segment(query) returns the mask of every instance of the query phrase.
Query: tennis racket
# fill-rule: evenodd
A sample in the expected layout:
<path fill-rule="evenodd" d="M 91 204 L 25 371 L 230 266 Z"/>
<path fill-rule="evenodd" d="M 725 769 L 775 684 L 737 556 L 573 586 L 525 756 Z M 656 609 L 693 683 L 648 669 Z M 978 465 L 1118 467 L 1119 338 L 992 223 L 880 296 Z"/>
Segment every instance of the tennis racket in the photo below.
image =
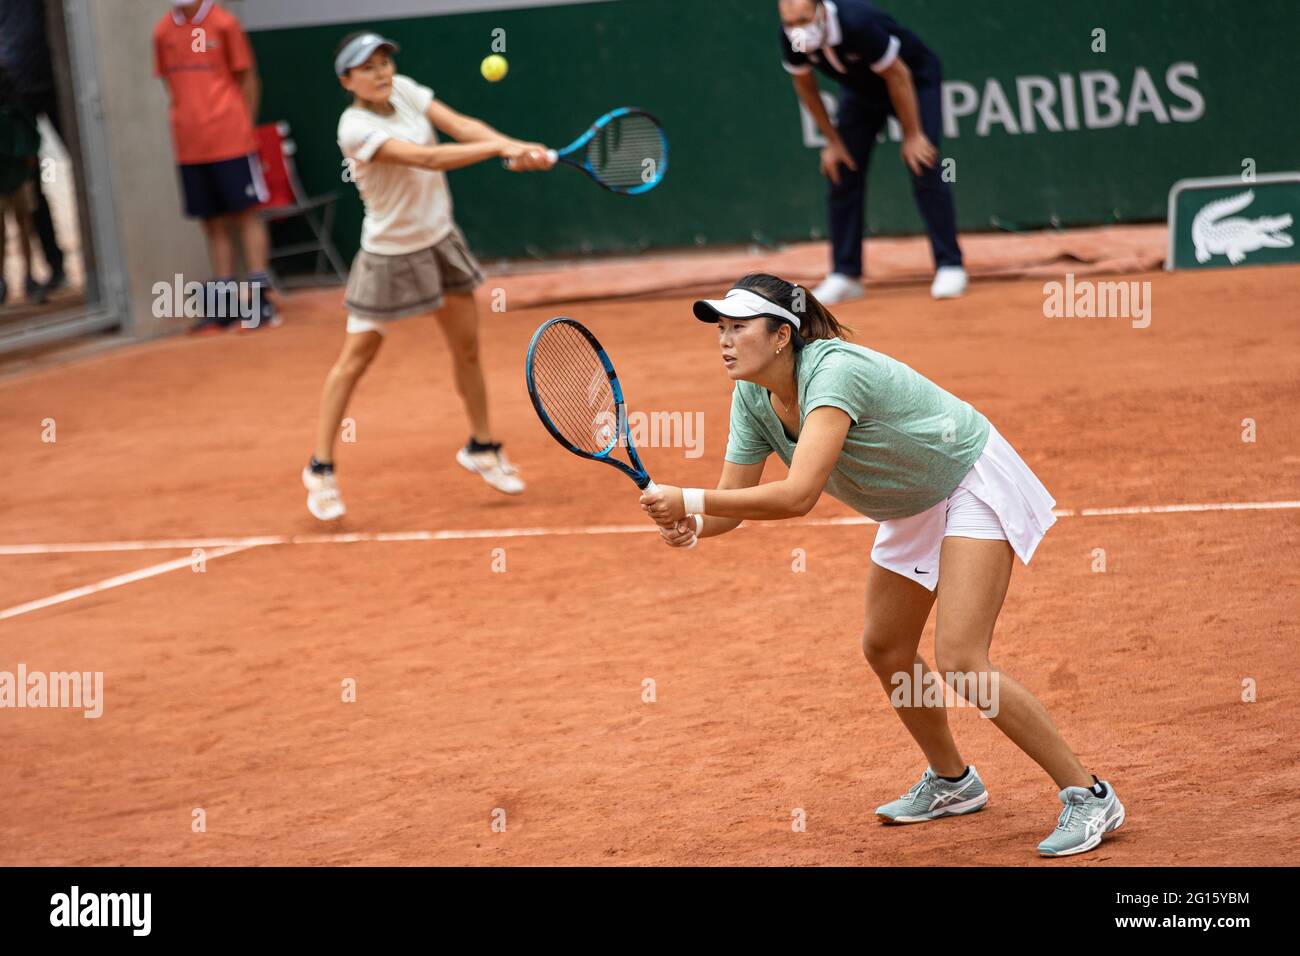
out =
<path fill-rule="evenodd" d="M 624 195 L 635 195 L 647 192 L 663 181 L 668 165 L 668 141 L 659 121 L 649 113 L 635 108 L 621 107 L 603 115 L 584 133 L 563 149 L 548 151 L 552 163 L 563 163 L 581 171 L 607 190 Z"/>
<path fill-rule="evenodd" d="M 640 490 L 658 490 L 639 458 L 627 426 L 626 407 L 616 372 L 604 348 L 589 330 L 571 318 L 557 317 L 542 324 L 531 338 L 526 359 L 526 379 L 529 396 L 538 416 L 548 433 L 564 448 L 577 456 L 611 465 L 630 478 Z M 629 463 L 619 460 L 612 455 L 619 446 L 626 448 Z"/>

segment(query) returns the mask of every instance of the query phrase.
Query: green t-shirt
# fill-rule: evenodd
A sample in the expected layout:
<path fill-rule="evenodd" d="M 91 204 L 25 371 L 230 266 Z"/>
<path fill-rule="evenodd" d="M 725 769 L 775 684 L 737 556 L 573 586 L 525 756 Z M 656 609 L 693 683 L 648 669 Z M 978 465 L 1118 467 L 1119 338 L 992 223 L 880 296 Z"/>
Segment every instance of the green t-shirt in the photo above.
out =
<path fill-rule="evenodd" d="M 877 521 L 913 516 L 937 504 L 953 491 L 983 451 L 989 432 L 988 420 L 970 405 L 945 391 L 903 363 L 870 349 L 835 338 L 810 341 L 795 357 L 801 427 L 809 412 L 822 405 L 840 408 L 852 418 L 842 451 L 824 490 L 857 511 Z M 726 460 L 742 464 L 760 463 L 774 450 L 788 467 L 795 449 L 773 409 L 766 389 L 752 382 L 738 381 L 733 392 Z"/>

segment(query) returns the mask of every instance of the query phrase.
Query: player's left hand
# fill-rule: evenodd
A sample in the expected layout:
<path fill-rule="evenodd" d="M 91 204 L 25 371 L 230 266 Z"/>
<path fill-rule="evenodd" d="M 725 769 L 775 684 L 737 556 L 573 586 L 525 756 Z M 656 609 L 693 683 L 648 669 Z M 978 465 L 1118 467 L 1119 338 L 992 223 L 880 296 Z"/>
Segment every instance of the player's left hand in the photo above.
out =
<path fill-rule="evenodd" d="M 659 532 L 663 541 L 670 547 L 688 549 L 694 547 L 697 541 L 697 523 L 693 517 L 687 517 L 667 527 L 659 525 Z"/>
<path fill-rule="evenodd" d="M 905 137 L 902 142 L 900 151 L 903 161 L 914 175 L 920 176 L 925 168 L 933 167 L 938 158 L 938 151 L 923 132 L 919 132 L 914 135 Z"/>
<path fill-rule="evenodd" d="M 661 526 L 674 523 L 686 517 L 682 489 L 675 486 L 659 485 L 655 491 L 645 490 L 640 499 L 641 507 Z"/>

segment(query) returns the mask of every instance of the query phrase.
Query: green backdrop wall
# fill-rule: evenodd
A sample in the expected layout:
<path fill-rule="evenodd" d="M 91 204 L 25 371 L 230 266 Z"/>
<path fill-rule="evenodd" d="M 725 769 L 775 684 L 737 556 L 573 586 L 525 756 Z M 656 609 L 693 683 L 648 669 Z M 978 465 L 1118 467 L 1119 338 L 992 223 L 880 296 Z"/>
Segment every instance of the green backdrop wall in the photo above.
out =
<path fill-rule="evenodd" d="M 663 185 L 641 198 L 607 195 L 570 169 L 544 177 L 509 174 L 493 162 L 450 174 L 458 219 L 480 256 L 542 257 L 695 245 L 801 240 L 825 234 L 824 188 L 814 149 L 805 144 L 793 88 L 778 61 L 776 0 L 620 0 L 259 31 L 252 34 L 264 85 L 262 120 L 287 119 L 294 128 L 300 171 L 309 191 L 342 193 L 335 239 L 349 257 L 357 246 L 362 208 L 353 185 L 345 183 L 334 131 L 346 97 L 332 76 L 330 59 L 339 36 L 361 27 L 378 29 L 403 45 L 398 69 L 431 86 L 448 104 L 522 137 L 563 146 L 595 116 L 616 105 L 637 105 L 658 114 L 670 134 L 672 165 Z M 965 230 L 1164 219 L 1168 189 L 1180 177 L 1237 174 L 1249 158 L 1260 173 L 1300 168 L 1300 75 L 1291 52 L 1300 30 L 1300 4 L 1292 0 L 1097 0 L 1070 4 L 1037 0 L 898 0 L 880 3 L 940 53 L 945 69 L 948 135 L 941 154 L 953 160 L 959 225 Z M 877 149 L 869 183 L 870 234 L 914 233 L 922 229 L 894 143 L 884 143 Z M 510 75 L 501 83 L 487 84 L 477 70 L 497 28 L 505 29 Z M 1105 30 L 1105 52 L 1094 52 L 1097 28 Z"/>

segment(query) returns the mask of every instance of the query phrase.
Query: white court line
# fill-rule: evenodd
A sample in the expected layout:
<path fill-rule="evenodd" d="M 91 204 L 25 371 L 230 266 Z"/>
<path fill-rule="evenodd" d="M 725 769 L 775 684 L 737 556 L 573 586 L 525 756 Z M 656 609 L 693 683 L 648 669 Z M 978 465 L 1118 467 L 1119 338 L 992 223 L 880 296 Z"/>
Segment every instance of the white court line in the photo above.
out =
<path fill-rule="evenodd" d="M 1300 507 L 1300 501 L 1280 501 L 1276 502 L 1255 502 L 1141 506 L 1121 508 L 1105 508 L 1083 509 L 1079 511 L 1080 517 L 1098 516 L 1221 511 L 1264 510 L 1294 509 Z"/>
<path fill-rule="evenodd" d="M 194 538 L 126 541 L 0 545 L 0 555 L 48 554 L 207 548 L 246 548 L 270 545 L 295 545 L 458 540 L 583 535 L 653 533 L 657 530 L 648 524 L 571 526 L 392 532 L 355 532 L 351 533 Z M 1235 511 L 1300 509 L 1300 500 L 1287 501 L 1154 505 L 1104 508 L 1054 509 L 1056 517 L 1085 517 Z M 816 527 L 875 524 L 862 515 L 785 522 L 796 527 Z"/>
<path fill-rule="evenodd" d="M 0 621 L 95 593 L 166 573 L 192 564 L 193 556 L 188 556 L 113 577 L 93 584 L 66 591 L 0 611 Z M 252 545 L 222 547 L 204 555 L 205 561 L 250 549 Z"/>

